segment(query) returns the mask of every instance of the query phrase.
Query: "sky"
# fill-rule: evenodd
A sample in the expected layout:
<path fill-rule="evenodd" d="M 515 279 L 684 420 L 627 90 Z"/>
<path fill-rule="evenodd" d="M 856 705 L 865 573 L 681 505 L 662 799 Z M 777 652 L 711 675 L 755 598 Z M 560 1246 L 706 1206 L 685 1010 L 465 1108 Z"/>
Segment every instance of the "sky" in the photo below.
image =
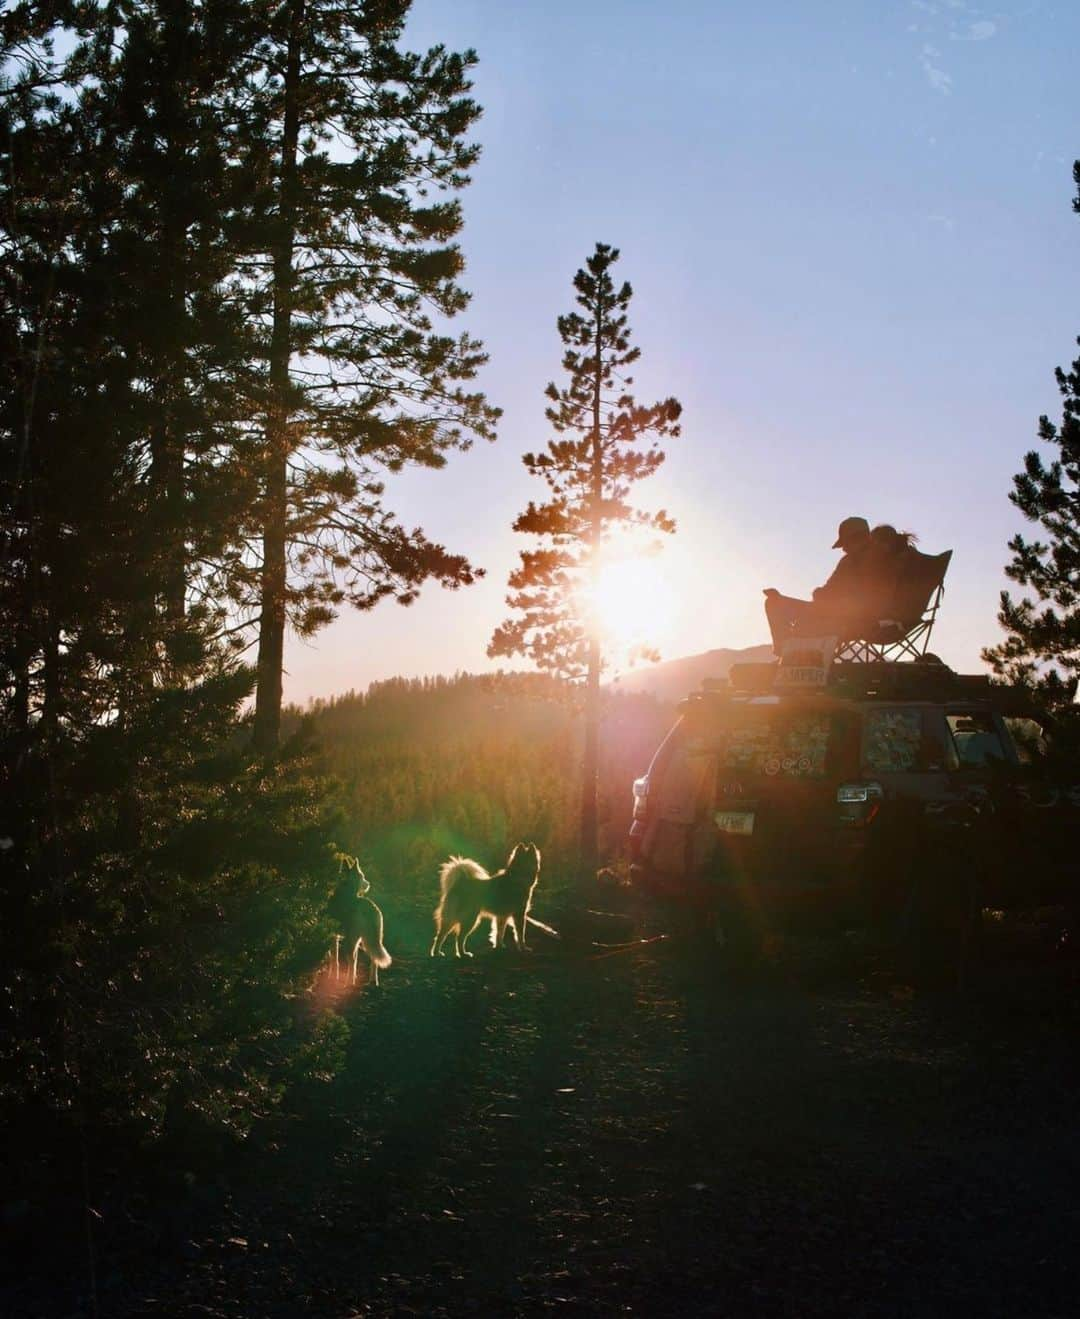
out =
<path fill-rule="evenodd" d="M 473 94 L 485 110 L 476 135 L 484 150 L 462 199 L 469 308 L 451 324 L 482 338 L 491 358 L 478 383 L 504 411 L 497 441 L 451 457 L 445 469 L 389 477 L 388 504 L 401 519 L 486 569 L 482 583 L 453 593 L 429 584 L 414 605 L 344 615 L 310 641 L 288 643 L 284 697 L 298 703 L 365 687 L 381 678 L 519 667 L 484 655 L 493 630 L 506 616 L 506 578 L 533 539 L 511 532 L 513 517 L 547 489 L 520 460 L 546 443 L 544 386 L 562 378 L 556 318 L 573 307 L 572 277 L 600 240 L 621 250 L 617 273 L 634 286 L 629 322 L 641 354 L 633 390 L 642 403 L 674 394 L 683 404 L 683 435 L 669 444 L 665 468 L 635 491 L 641 507 L 666 507 L 679 525 L 637 601 L 664 659 L 767 642 L 761 588 L 804 597 L 833 570 L 836 523 L 849 514 L 915 531 L 924 552 L 955 551 L 931 648 L 957 670 L 980 672 L 980 648 L 1001 638 L 995 616 L 1012 534 L 1028 529 L 1007 496 L 1043 413 L 1061 419 L 1054 367 L 1072 362 L 1080 329 L 1080 217 L 1072 212 L 1072 163 L 1080 154 L 1075 52 L 1080 46 L 1080 6 L 1043 0 L 1004 0 L 992 7 L 960 0 L 557 0 L 415 0 L 405 44 L 478 51 Z"/>

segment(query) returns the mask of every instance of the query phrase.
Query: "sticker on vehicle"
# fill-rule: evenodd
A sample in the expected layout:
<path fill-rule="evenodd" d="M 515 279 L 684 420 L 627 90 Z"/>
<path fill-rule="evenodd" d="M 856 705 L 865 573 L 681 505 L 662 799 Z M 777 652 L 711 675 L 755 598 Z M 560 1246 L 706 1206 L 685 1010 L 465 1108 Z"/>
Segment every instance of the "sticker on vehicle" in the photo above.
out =
<path fill-rule="evenodd" d="M 754 812 L 744 812 L 722 811 L 716 813 L 714 817 L 717 828 L 722 832 L 730 834 L 749 835 L 753 833 L 755 815 Z"/>

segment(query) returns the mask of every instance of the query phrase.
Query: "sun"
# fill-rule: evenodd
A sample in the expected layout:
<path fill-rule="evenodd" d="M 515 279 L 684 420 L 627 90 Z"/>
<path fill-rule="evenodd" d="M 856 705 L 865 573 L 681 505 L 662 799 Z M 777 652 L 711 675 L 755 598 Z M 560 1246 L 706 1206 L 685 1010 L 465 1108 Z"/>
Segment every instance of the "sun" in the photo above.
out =
<path fill-rule="evenodd" d="M 595 586 L 587 592 L 586 611 L 599 635 L 605 658 L 614 667 L 622 667 L 631 659 L 635 650 L 645 647 L 662 649 L 670 636 L 675 610 L 675 592 L 656 555 L 641 554 L 609 560 L 601 567 Z"/>

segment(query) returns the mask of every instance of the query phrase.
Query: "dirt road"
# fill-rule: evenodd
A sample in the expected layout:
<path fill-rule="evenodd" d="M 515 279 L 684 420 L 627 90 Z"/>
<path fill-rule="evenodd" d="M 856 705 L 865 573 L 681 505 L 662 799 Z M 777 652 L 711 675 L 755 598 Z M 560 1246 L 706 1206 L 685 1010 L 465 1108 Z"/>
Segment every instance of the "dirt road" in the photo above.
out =
<path fill-rule="evenodd" d="M 339 1004 L 353 1028 L 347 1068 L 284 1126 L 279 1148 L 254 1159 L 211 1210 L 186 1222 L 156 1262 L 101 1263 L 103 1315 L 531 1315 L 540 1313 L 925 1316 L 1068 1316 L 1080 1296 L 1080 1127 L 1078 1109 L 1080 996 L 1074 979 L 1020 963 L 988 975 L 965 995 L 922 996 L 858 961 L 836 967 L 784 948 L 766 968 L 737 975 L 687 960 L 667 943 L 601 957 L 479 955 L 469 963 L 426 957 L 420 928 L 399 942 L 380 991 L 361 990 Z"/>

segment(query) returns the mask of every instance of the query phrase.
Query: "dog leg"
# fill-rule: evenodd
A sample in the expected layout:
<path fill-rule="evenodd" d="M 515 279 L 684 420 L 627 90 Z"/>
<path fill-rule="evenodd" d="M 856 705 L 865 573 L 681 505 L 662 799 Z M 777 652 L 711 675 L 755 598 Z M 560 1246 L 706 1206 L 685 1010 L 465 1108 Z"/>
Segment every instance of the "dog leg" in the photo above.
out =
<path fill-rule="evenodd" d="M 371 980 L 376 989 L 379 985 L 378 966 L 374 957 L 369 954 L 371 976 Z"/>
<path fill-rule="evenodd" d="M 352 965 L 352 975 L 351 982 L 354 986 L 357 982 L 358 976 L 358 960 L 362 939 L 358 938 L 353 950 Z"/>
<path fill-rule="evenodd" d="M 527 907 L 514 917 L 516 938 L 518 950 L 527 950 L 526 936 L 527 924 Z"/>
<path fill-rule="evenodd" d="M 460 946 L 460 955 L 471 957 L 472 953 L 468 952 L 466 945 L 469 938 L 476 929 L 482 918 L 478 915 L 471 926 L 461 939 Z"/>

